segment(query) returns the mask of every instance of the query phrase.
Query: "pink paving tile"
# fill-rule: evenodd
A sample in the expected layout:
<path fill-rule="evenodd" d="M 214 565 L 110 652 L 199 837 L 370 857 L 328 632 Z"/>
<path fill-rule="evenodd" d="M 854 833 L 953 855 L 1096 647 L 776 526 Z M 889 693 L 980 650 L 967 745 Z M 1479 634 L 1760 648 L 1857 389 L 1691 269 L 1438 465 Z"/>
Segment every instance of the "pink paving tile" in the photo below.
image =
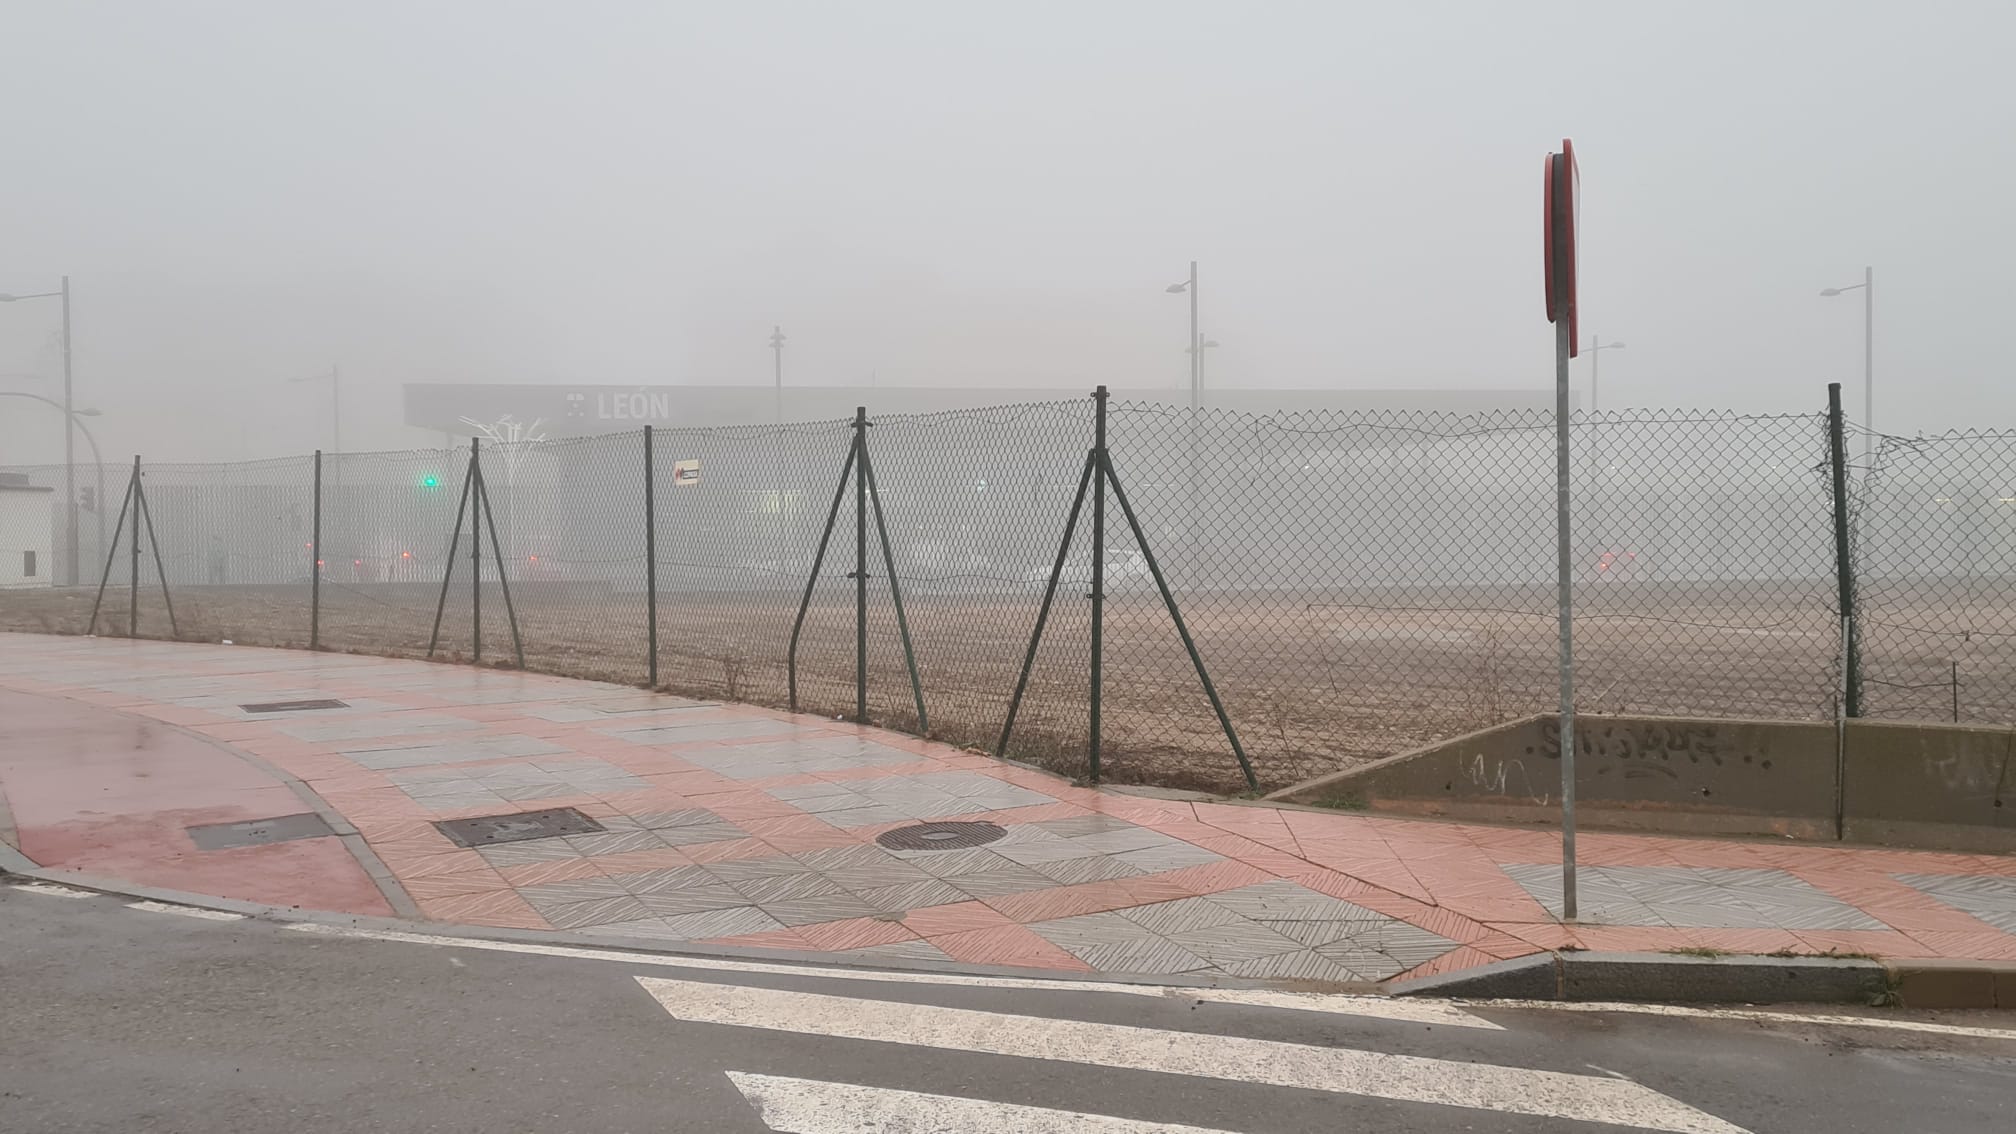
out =
<path fill-rule="evenodd" d="M 413 878 L 401 877 L 398 881 L 407 894 L 417 900 L 446 898 L 492 892 L 508 888 L 505 880 L 496 870 L 484 869 L 455 874 Z"/>
<path fill-rule="evenodd" d="M 1581 925 L 1574 931 L 1586 949 L 1598 951 L 1653 952 L 1692 947 L 1698 944 L 1691 931 L 1665 927 Z"/>
<path fill-rule="evenodd" d="M 1134 904 L 1143 905 L 1198 896 L 1196 891 L 1164 873 L 1113 880 L 1134 899 Z"/>
<path fill-rule="evenodd" d="M 547 929 L 552 927 L 514 891 L 506 889 L 476 894 L 422 900 L 417 903 L 425 916 L 438 921 L 506 928 Z"/>
<path fill-rule="evenodd" d="M 803 833 L 772 834 L 763 836 L 763 840 L 778 851 L 787 854 L 861 844 L 869 841 L 854 831 L 828 827 L 822 831 L 810 831 Z"/>
<path fill-rule="evenodd" d="M 1450 950 L 1423 964 L 1389 979 L 1395 982 L 1456 972 L 1505 959 L 1472 947 L 1459 947 Z"/>
<path fill-rule="evenodd" d="M 1799 948 L 1804 943 L 1793 931 L 1777 929 L 1723 928 L 1695 928 L 1690 930 L 1705 947 L 1734 953 L 1753 954 L 1766 954 Z"/>
<path fill-rule="evenodd" d="M 816 950 L 843 951 L 917 939 L 917 934 L 899 923 L 875 918 L 857 918 L 800 926 L 795 931 Z"/>
<path fill-rule="evenodd" d="M 755 838 L 745 838 L 712 843 L 699 844 L 679 848 L 683 855 L 693 863 L 703 864 L 750 858 L 775 857 L 779 852 L 769 844 Z"/>
<path fill-rule="evenodd" d="M 1541 946 L 1504 932 L 1494 930 L 1483 937 L 1469 943 L 1467 947 L 1490 955 L 1499 959 L 1508 959 L 1543 951 Z"/>
<path fill-rule="evenodd" d="M 902 917 L 903 924 L 918 936 L 928 938 L 945 934 L 1014 924 L 1006 916 L 978 900 L 907 911 Z"/>
<path fill-rule="evenodd" d="M 397 875 L 403 878 L 433 877 L 489 869 L 489 864 L 481 856 L 470 850 L 456 850 L 420 855 L 398 853 L 392 846 L 373 847 L 381 860 Z"/>
<path fill-rule="evenodd" d="M 1287 878 L 1315 891 L 1337 898 L 1352 900 L 1359 895 L 1378 891 L 1372 884 L 1337 871 L 1306 864 L 1302 869 L 1283 875 Z"/>
<path fill-rule="evenodd" d="M 1015 922 L 1030 923 L 1126 908 L 1138 904 L 1132 895 L 1116 882 L 1104 881 L 984 899 L 985 903 Z"/>
<path fill-rule="evenodd" d="M 1935 952 L 1937 956 L 1990 960 L 2016 960 L 2016 936 L 1992 930 L 1985 932 L 1911 931 L 1909 936 Z"/>
<path fill-rule="evenodd" d="M 1269 881 L 1274 876 L 1246 864 L 1229 860 L 1198 865 L 1164 873 L 1158 876 L 1172 884 L 1184 886 L 1197 895 L 1204 895 Z"/>
<path fill-rule="evenodd" d="M 930 943 L 955 960 L 970 964 L 1055 970 L 1082 973 L 1094 972 L 1091 966 L 1020 925 L 1007 925 L 938 935 L 929 939 Z"/>
<path fill-rule="evenodd" d="M 1796 930 L 1793 934 L 1802 942 L 1798 952 L 1823 953 L 1862 953 L 1886 957 L 1910 957 L 1935 955 L 1934 950 L 1903 933 L 1887 931 Z"/>

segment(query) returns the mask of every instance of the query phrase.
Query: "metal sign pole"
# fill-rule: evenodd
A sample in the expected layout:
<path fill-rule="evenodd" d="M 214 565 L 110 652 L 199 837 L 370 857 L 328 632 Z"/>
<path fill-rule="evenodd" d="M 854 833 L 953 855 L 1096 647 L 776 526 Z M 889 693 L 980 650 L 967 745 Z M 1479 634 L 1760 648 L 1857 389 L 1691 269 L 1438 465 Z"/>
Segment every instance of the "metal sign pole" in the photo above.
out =
<path fill-rule="evenodd" d="M 1572 143 L 1564 139 L 1560 152 L 1547 156 L 1544 210 L 1544 261 L 1548 318 L 1555 327 L 1558 663 L 1559 669 L 1559 752 L 1561 776 L 1562 920 L 1574 921 L 1578 914 L 1575 807 L 1576 801 L 1576 761 L 1573 626 L 1573 551 L 1571 534 L 1571 413 L 1569 367 L 1577 346 L 1577 279 L 1579 179 Z"/>

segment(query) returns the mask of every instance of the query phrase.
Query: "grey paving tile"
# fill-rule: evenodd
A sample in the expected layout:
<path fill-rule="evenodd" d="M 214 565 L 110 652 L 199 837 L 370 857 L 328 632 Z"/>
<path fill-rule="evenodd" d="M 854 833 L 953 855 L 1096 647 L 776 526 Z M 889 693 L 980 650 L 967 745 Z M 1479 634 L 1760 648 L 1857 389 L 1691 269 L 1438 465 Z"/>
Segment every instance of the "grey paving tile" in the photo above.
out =
<path fill-rule="evenodd" d="M 1094 849 L 1082 846 L 1073 840 L 1054 838 L 1049 841 L 1012 843 L 1002 840 L 989 845 L 988 849 L 1005 858 L 1024 866 L 1097 856 L 1099 852 Z"/>
<path fill-rule="evenodd" d="M 668 934 L 675 938 L 691 940 L 734 936 L 773 931 L 784 927 L 780 922 L 763 911 L 752 906 L 743 906 L 665 917 Z"/>
<path fill-rule="evenodd" d="M 1298 921 L 1262 921 L 1258 923 L 1306 946 L 1326 945 L 1347 940 L 1355 934 L 1366 930 L 1387 919 L 1380 914 L 1366 919 L 1352 920 Z"/>
<path fill-rule="evenodd" d="M 1158 873 L 1221 861 L 1223 856 L 1191 844 L 1178 842 L 1172 845 L 1125 852 L 1112 856 L 1147 873 Z"/>
<path fill-rule="evenodd" d="M 799 731 L 798 726 L 783 721 L 753 720 L 684 725 L 665 725 L 653 727 L 598 729 L 594 731 L 632 743 L 647 746 L 690 743 L 702 741 L 788 735 Z"/>
<path fill-rule="evenodd" d="M 594 925 L 637 920 L 650 916 L 650 911 L 635 897 L 624 894 L 618 897 L 609 897 L 568 904 L 550 905 L 535 905 L 543 917 L 557 929 L 565 930 Z"/>
<path fill-rule="evenodd" d="M 1113 912 L 1104 912 L 1029 924 L 1026 928 L 1056 945 L 1074 952 L 1083 947 L 1158 938 L 1154 932 Z"/>
<path fill-rule="evenodd" d="M 983 899 L 1052 888 L 1058 885 L 1055 881 L 1031 870 L 1019 866 L 1012 869 L 989 871 L 950 877 L 945 880 L 972 897 Z"/>
<path fill-rule="evenodd" d="M 900 861 L 893 861 L 885 865 L 868 865 L 856 867 L 841 867 L 821 872 L 828 878 L 844 889 L 857 892 L 882 887 L 917 883 L 934 880 L 932 875 Z"/>
<path fill-rule="evenodd" d="M 1218 904 L 1248 919 L 1259 921 L 1302 920 L 1352 920 L 1371 914 L 1365 908 L 1315 891 L 1286 880 L 1276 880 L 1206 896 L 1204 900 Z"/>
<path fill-rule="evenodd" d="M 663 940 L 683 940 L 688 939 L 672 928 L 663 917 L 653 916 L 641 920 L 588 926 L 579 931 L 586 934 L 603 937 Z"/>
<path fill-rule="evenodd" d="M 1061 884 L 1070 885 L 1128 877 L 1139 877 L 1144 871 L 1110 856 L 1096 854 L 1091 856 L 1027 864 L 1030 869 L 1053 879 Z"/>
<path fill-rule="evenodd" d="M 871 806 L 867 799 L 851 791 L 793 797 L 778 796 L 772 791 L 773 796 L 796 807 L 802 811 L 823 816 L 832 813 L 857 810 Z"/>
<path fill-rule="evenodd" d="M 591 878 L 536 884 L 517 888 L 518 894 L 541 911 L 547 907 L 573 904 L 591 899 L 623 896 L 629 893 L 623 886 L 608 878 Z"/>
<path fill-rule="evenodd" d="M 902 822 L 915 818 L 911 813 L 891 807 L 879 806 L 858 807 L 850 809 L 820 812 L 819 816 L 822 821 L 839 828 L 846 829 Z"/>
<path fill-rule="evenodd" d="M 807 864 L 793 856 L 777 856 L 773 857 L 732 860 L 704 865 L 704 869 L 718 880 L 731 885 L 756 878 L 800 874 L 807 873 Z"/>
<path fill-rule="evenodd" d="M 714 812 L 703 809 L 681 809 L 683 810 L 639 812 L 628 817 L 644 828 L 659 829 L 703 825 L 723 822 Z"/>
<path fill-rule="evenodd" d="M 1085 816 L 1055 820 L 1040 821 L 1029 825 L 1057 836 L 1067 838 L 1114 831 L 1137 830 L 1135 824 L 1110 816 L 1096 814 Z"/>
<path fill-rule="evenodd" d="M 672 890 L 634 895 L 643 906 L 655 915 L 666 916 L 748 905 L 749 898 L 724 883 L 683 887 Z"/>
<path fill-rule="evenodd" d="M 688 846 L 716 842 L 723 842 L 747 837 L 747 831 L 730 823 L 718 822 L 657 828 L 653 831 L 661 845 L 672 847 Z"/>
<path fill-rule="evenodd" d="M 1169 939 L 1215 964 L 1222 964 L 1285 952 L 1291 952 L 1306 948 L 1300 942 L 1274 931 L 1259 923 L 1242 921 L 1196 929 L 1168 935 Z"/>
<path fill-rule="evenodd" d="M 1191 845 L 1146 828 L 1135 828 L 1131 830 L 1101 832 L 1073 838 L 1072 841 L 1079 845 L 1089 847 L 1105 854 L 1112 854 Z"/>
<path fill-rule="evenodd" d="M 648 830 L 608 831 L 585 835 L 566 836 L 565 841 L 571 846 L 589 856 L 624 853 L 641 850 L 661 849 L 668 845 L 655 832 Z"/>
<path fill-rule="evenodd" d="M 1020 865 L 981 847 L 955 850 L 901 852 L 898 856 L 905 863 L 928 874 L 940 877 L 949 877 L 993 871 L 1019 869 Z"/>
<path fill-rule="evenodd" d="M 837 892 L 832 894 L 773 902 L 764 906 L 765 911 L 782 925 L 795 926 L 862 917 L 870 917 L 884 912 L 852 893 Z"/>
<path fill-rule="evenodd" d="M 477 853 L 493 866 L 521 865 L 536 862 L 555 861 L 583 857 L 580 851 L 570 846 L 562 838 L 546 838 L 477 848 Z"/>
<path fill-rule="evenodd" d="M 793 856 L 807 866 L 822 871 L 856 867 L 901 866 L 903 861 L 879 846 L 851 845 L 825 848 L 801 852 Z"/>
<path fill-rule="evenodd" d="M 1345 978 L 1367 981 L 1383 980 L 1415 967 L 1400 962 L 1384 954 L 1352 947 L 1346 942 L 1313 950 L 1319 956 L 1333 963 L 1350 975 Z"/>
<path fill-rule="evenodd" d="M 840 887 L 817 873 L 805 872 L 790 874 L 777 874 L 746 878 L 730 883 L 734 888 L 748 896 L 755 905 L 766 905 L 776 902 L 805 898 L 828 896 L 843 892 Z"/>
<path fill-rule="evenodd" d="M 1333 959 L 1308 949 L 1274 954 L 1231 962 L 1220 966 L 1228 975 L 1249 979 L 1272 980 L 1297 980 L 1339 982 L 1355 982 L 1369 979 Z M 1381 962 L 1390 966 L 1390 961 L 1380 958 Z"/>
<path fill-rule="evenodd" d="M 941 905 L 967 902 L 972 899 L 968 894 L 943 881 L 926 877 L 924 881 L 854 891 L 858 896 L 881 912 L 895 913 Z"/>
<path fill-rule="evenodd" d="M 1162 975 L 1206 970 L 1212 966 L 1209 961 L 1171 941 L 1159 938 L 1150 937 L 1135 940 L 1083 946 L 1068 950 L 1099 972 L 1118 974 Z"/>
<path fill-rule="evenodd" d="M 1151 932 L 1164 935 L 1243 921 L 1239 914 L 1200 898 L 1186 898 L 1114 911 L 1117 915 L 1142 926 Z"/>
<path fill-rule="evenodd" d="M 717 880 L 699 865 L 655 869 L 612 876 L 608 880 L 632 894 L 646 894 L 666 892 L 684 888 L 717 884 Z"/>
<path fill-rule="evenodd" d="M 499 787 L 495 792 L 506 800 L 516 802 L 532 800 L 556 798 L 582 794 L 595 794 L 575 790 L 574 786 L 567 784 L 550 784 L 548 785 L 515 785 Z"/>

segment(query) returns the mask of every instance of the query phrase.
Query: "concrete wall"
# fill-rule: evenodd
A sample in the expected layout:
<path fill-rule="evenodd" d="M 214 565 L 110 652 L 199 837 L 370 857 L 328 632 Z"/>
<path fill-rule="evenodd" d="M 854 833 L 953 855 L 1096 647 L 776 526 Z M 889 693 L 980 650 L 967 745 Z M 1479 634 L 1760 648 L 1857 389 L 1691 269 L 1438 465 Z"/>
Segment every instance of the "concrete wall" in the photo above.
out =
<path fill-rule="evenodd" d="M 1837 740 L 1831 723 L 1592 716 L 1577 720 L 1577 791 L 1579 822 L 1590 827 L 1695 834 L 1769 835 L 1808 840 L 1834 840 L 1836 831 Z M 1847 726 L 1843 797 L 1847 839 L 1893 845 L 1974 851 L 2016 851 L 2016 731 L 1928 724 L 1857 722 Z M 1269 798 L 1329 806 L 1490 821 L 1558 823 L 1560 777 L 1558 720 L 1551 715 L 1526 718 L 1284 790 Z"/>

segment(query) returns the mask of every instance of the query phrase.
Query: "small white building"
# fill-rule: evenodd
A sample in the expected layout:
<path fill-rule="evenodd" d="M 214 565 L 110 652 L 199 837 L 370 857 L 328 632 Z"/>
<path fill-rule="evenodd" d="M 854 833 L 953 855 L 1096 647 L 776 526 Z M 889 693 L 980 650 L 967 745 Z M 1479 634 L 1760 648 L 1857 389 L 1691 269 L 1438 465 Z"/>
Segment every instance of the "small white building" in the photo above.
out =
<path fill-rule="evenodd" d="M 30 484 L 24 474 L 0 474 L 0 588 L 51 587 L 53 575 L 53 542 L 55 526 L 55 488 Z"/>

